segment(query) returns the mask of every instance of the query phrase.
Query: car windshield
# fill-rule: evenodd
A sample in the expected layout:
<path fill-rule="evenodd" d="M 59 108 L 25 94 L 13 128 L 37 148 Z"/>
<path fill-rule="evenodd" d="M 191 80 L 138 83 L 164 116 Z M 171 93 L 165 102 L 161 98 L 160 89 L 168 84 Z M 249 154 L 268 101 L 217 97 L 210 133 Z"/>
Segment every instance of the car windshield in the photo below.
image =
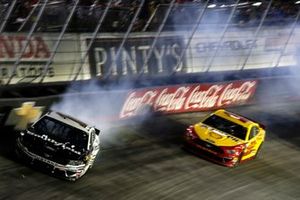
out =
<path fill-rule="evenodd" d="M 247 131 L 248 130 L 244 127 L 231 121 L 216 115 L 212 115 L 203 121 L 202 123 L 219 130 L 229 134 L 240 139 L 245 140 Z"/>
<path fill-rule="evenodd" d="M 84 132 L 83 131 L 64 123 L 52 118 L 46 116 L 42 118 L 39 121 L 33 125 L 36 132 L 36 134 L 42 135 L 46 135 L 50 138 L 58 142 L 75 146 L 75 149 L 79 150 L 86 149 L 87 147 L 88 139 L 88 135 Z"/>

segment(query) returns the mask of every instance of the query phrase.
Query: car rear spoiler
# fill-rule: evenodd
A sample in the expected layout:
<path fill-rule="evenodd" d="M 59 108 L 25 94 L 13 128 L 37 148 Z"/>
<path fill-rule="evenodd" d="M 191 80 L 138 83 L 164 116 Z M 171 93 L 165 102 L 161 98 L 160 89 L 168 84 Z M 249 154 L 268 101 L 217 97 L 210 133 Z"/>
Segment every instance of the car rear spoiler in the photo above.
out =
<path fill-rule="evenodd" d="M 265 130 L 266 128 L 267 127 L 263 124 L 259 122 L 257 122 L 257 121 L 252 119 L 248 117 L 242 116 L 244 115 L 237 114 L 239 116 L 253 122 L 258 124 L 260 127 L 261 128 Z M 236 114 L 234 113 L 230 112 L 226 110 L 225 112 L 227 112 L 231 114 Z"/>
<path fill-rule="evenodd" d="M 247 117 L 245 117 L 247 119 L 251 121 L 258 124 L 259 125 L 259 127 L 265 130 L 266 129 L 266 126 L 263 124 L 257 121 Z M 243 116 L 244 117 L 244 116 Z"/>
<path fill-rule="evenodd" d="M 248 119 L 253 122 L 258 124 L 260 128 L 264 129 L 265 131 L 266 127 L 264 124 L 263 124 L 259 122 L 257 122 L 257 121 L 247 117 L 244 118 Z"/>

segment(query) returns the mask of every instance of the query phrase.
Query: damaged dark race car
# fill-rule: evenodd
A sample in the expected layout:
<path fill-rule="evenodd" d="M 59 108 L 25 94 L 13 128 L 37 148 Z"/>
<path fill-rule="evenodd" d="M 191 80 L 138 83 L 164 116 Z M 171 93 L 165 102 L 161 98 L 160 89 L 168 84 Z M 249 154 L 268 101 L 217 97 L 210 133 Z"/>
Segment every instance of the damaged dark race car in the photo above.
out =
<path fill-rule="evenodd" d="M 56 176 L 72 181 L 74 181 L 83 176 L 93 165 L 100 148 L 99 130 L 67 115 L 51 111 L 44 115 L 31 126 L 18 134 L 16 141 L 16 152 L 18 157 L 34 166 L 50 172 Z"/>

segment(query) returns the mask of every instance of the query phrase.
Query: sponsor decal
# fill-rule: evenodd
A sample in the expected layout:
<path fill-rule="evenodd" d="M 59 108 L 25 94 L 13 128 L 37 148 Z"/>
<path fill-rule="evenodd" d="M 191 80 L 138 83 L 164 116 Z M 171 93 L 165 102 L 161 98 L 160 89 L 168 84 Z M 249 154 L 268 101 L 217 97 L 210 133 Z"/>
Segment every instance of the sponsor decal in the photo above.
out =
<path fill-rule="evenodd" d="M 42 113 L 43 107 L 35 107 L 35 102 L 24 102 L 21 107 L 13 109 L 11 111 L 5 124 L 5 125 L 12 126 L 12 125 L 16 127 L 14 128 L 17 130 L 24 130 L 27 128 L 28 124 L 30 124 L 34 122 L 38 119 L 39 119 Z"/>
<path fill-rule="evenodd" d="M 210 149 L 211 147 L 209 144 L 204 146 L 198 145 L 196 145 L 197 147 L 201 149 L 211 153 L 215 155 L 218 155 L 218 153 Z"/>
<path fill-rule="evenodd" d="M 217 139 L 222 139 L 224 135 L 225 136 L 227 136 L 222 133 L 218 131 L 213 131 L 215 132 L 209 132 L 209 135 L 214 138 Z"/>
<path fill-rule="evenodd" d="M 75 150 L 74 147 L 76 146 L 72 145 L 70 146 L 72 147 L 67 146 L 67 144 L 58 142 L 48 137 L 48 135 L 41 135 L 33 133 L 34 132 L 27 131 L 27 134 L 41 139 L 45 141 L 49 142 L 53 144 L 57 147 L 59 147 L 59 146 L 64 150 L 68 150 L 76 154 L 81 155 L 81 152 Z M 47 149 L 51 151 L 55 151 L 57 150 L 51 147 L 47 146 L 46 147 Z"/>
<path fill-rule="evenodd" d="M 205 140 L 210 143 L 215 143 L 215 141 L 208 139 Z"/>
<path fill-rule="evenodd" d="M 258 142 L 254 140 L 254 141 L 251 142 L 246 145 L 246 148 L 244 152 L 244 156 L 246 156 L 256 151 L 256 149 L 254 148 L 257 143 Z"/>
<path fill-rule="evenodd" d="M 160 112 L 165 114 L 202 111 L 241 104 L 248 102 L 253 95 L 256 89 L 257 81 L 253 80 L 249 81 L 238 81 L 214 84 L 194 84 L 178 86 L 174 86 L 154 88 L 144 89 L 132 91 L 128 94 L 119 116 L 121 119 L 134 116 L 141 114 L 140 112 L 144 107 L 151 106 L 154 112 Z"/>

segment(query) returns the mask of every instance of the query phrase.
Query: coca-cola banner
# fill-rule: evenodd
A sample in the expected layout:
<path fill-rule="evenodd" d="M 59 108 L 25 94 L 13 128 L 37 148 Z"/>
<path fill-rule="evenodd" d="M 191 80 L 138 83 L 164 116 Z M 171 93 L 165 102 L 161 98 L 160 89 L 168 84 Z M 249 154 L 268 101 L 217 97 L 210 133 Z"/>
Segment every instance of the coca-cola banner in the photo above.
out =
<path fill-rule="evenodd" d="M 256 89 L 257 84 L 257 80 L 249 80 L 245 81 L 238 81 L 210 84 L 196 84 L 182 85 L 162 87 L 142 89 L 129 92 L 119 116 L 122 119 L 142 114 L 145 109 L 150 107 L 152 111 L 164 113 L 164 114 L 189 112 L 202 111 L 220 108 L 247 103 L 254 94 Z"/>

